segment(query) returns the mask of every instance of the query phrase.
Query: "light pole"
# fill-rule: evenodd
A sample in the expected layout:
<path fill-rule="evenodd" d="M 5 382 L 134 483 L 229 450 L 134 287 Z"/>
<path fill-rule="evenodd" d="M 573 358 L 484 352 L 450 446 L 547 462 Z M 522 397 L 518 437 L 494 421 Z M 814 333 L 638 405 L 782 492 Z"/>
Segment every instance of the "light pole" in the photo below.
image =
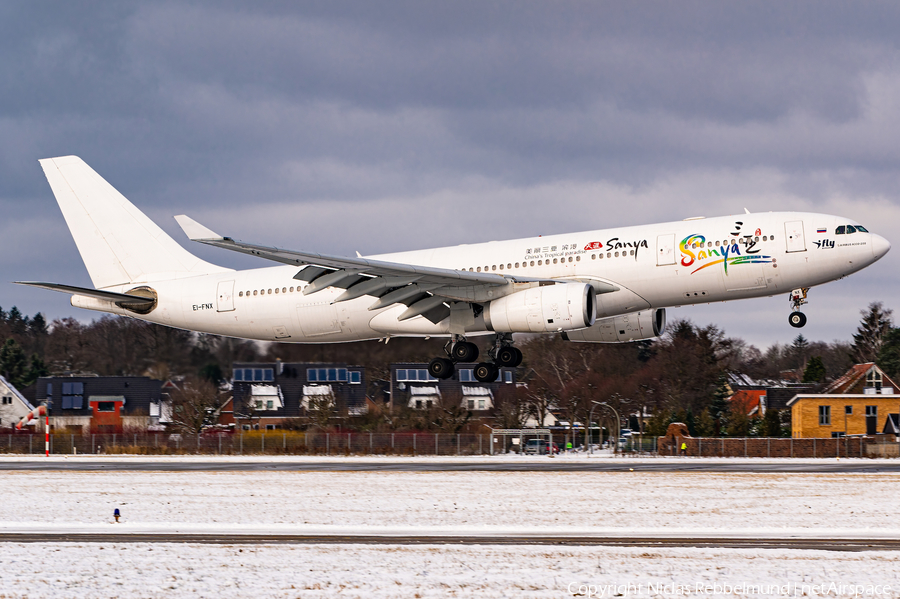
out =
<path fill-rule="evenodd" d="M 620 424 L 618 412 L 612 406 L 605 402 L 591 401 L 591 408 L 589 414 L 589 418 L 588 427 L 592 421 L 592 416 L 593 410 L 595 405 L 599 405 L 604 406 L 612 410 L 616 417 L 616 433 L 614 441 L 615 442 L 614 449 L 614 453 L 617 453 L 617 449 L 619 434 L 619 430 Z M 592 456 L 592 444 L 589 451 Z"/>

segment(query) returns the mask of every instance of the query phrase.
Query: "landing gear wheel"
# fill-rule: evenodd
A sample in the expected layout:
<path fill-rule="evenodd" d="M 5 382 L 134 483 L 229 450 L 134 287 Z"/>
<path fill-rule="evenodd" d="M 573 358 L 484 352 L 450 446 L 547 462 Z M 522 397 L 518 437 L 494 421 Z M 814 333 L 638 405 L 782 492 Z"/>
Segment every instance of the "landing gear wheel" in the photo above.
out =
<path fill-rule="evenodd" d="M 801 312 L 792 312 L 789 316 L 789 323 L 792 327 L 796 328 L 800 328 L 804 327 L 807 321 L 806 315 Z"/>
<path fill-rule="evenodd" d="M 478 348 L 474 343 L 463 341 L 459 341 L 452 346 L 451 355 L 454 360 L 458 362 L 473 362 L 478 359 L 479 352 Z"/>
<path fill-rule="evenodd" d="M 434 358 L 429 364 L 428 371 L 431 376 L 437 379 L 447 379 L 453 376 L 455 369 L 454 365 L 448 358 Z"/>
<path fill-rule="evenodd" d="M 521 351 L 516 348 L 511 346 L 503 347 L 497 352 L 497 362 L 506 367 L 515 367 L 521 364 L 523 357 Z"/>
<path fill-rule="evenodd" d="M 499 369 L 496 365 L 489 363 L 479 363 L 475 368 L 473 373 L 477 381 L 485 383 L 490 382 L 494 382 L 497 378 L 499 374 Z"/>

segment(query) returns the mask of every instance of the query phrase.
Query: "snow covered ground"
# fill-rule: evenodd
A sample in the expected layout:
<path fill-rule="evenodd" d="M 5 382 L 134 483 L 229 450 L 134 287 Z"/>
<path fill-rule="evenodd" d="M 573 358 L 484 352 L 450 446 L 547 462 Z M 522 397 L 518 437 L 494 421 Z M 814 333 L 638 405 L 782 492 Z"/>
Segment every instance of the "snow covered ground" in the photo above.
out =
<path fill-rule="evenodd" d="M 0 572 L 0 597 L 57 598 L 101 598 L 212 597 L 223 599 L 244 597 L 303 598 L 355 597 L 381 599 L 468 597 L 482 598 L 507 597 L 539 598 L 586 597 L 589 587 L 594 597 L 897 597 L 900 586 L 900 553 L 882 552 L 844 554 L 818 551 L 609 548 L 522 546 L 426 546 L 298 545 L 230 546 L 143 544 L 87 544 L 67 543 L 51 547 L 29 544 L 4 544 Z"/>
<path fill-rule="evenodd" d="M 153 531 L 435 534 L 527 533 L 814 536 L 900 537 L 897 499 L 900 495 L 900 474 L 850 474 L 606 472 L 101 472 L 7 471 L 0 481 L 0 531 Z M 235 545 L 70 543 L 54 545 L 6 543 L 0 546 L 0 597 L 416 597 L 550 597 L 587 596 L 588 585 L 632 585 L 618 595 L 637 596 L 775 596 L 854 596 L 852 585 L 874 585 L 856 596 L 900 597 L 900 552 L 841 553 L 797 550 L 606 548 L 602 547 L 490 546 Z M 722 585 L 779 585 L 777 589 L 725 590 Z M 720 594 L 696 590 L 700 582 L 719 586 Z M 123 513 L 122 525 L 111 523 L 115 507 Z M 814 590 L 799 585 L 838 585 Z"/>

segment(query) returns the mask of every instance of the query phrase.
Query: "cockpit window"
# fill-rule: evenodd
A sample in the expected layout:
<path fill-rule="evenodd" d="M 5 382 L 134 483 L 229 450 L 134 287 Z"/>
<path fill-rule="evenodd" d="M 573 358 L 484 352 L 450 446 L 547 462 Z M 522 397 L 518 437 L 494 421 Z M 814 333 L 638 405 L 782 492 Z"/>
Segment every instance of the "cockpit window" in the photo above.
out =
<path fill-rule="evenodd" d="M 860 232 L 868 233 L 868 231 L 865 227 L 858 225 L 857 224 L 856 229 L 859 233 Z"/>
<path fill-rule="evenodd" d="M 856 232 L 858 230 L 852 225 L 847 225 L 847 234 L 851 234 Z"/>
<path fill-rule="evenodd" d="M 838 226 L 835 231 L 835 234 L 838 235 L 845 234 L 845 226 L 841 225 L 843 226 Z"/>

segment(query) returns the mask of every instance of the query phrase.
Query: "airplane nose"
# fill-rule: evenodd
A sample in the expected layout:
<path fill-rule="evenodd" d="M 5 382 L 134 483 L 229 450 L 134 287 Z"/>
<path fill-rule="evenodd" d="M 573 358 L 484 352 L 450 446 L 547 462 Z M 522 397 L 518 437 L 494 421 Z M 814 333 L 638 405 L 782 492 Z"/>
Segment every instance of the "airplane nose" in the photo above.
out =
<path fill-rule="evenodd" d="M 876 261 L 877 260 L 884 256 L 891 248 L 891 244 L 888 240 L 881 236 L 873 233 L 872 238 L 872 245 L 873 255 Z"/>

